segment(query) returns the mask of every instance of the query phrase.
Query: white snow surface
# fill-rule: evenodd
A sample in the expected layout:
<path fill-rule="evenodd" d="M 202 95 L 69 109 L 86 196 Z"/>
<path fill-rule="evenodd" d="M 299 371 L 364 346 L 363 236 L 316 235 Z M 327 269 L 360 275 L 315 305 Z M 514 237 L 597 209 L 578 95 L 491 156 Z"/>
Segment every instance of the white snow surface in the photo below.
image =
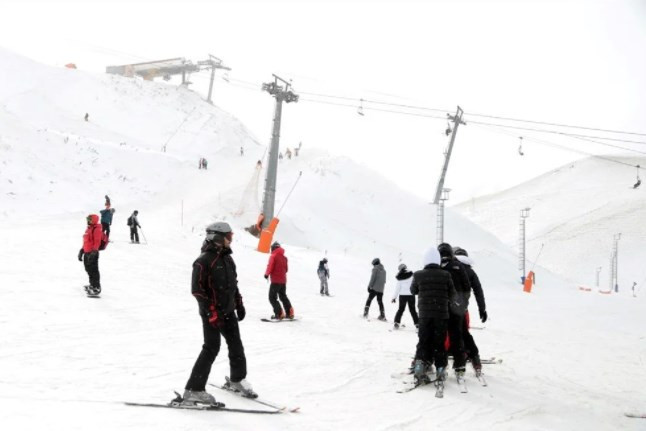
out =
<path fill-rule="evenodd" d="M 400 258 L 412 269 L 419 269 L 424 250 L 435 243 L 435 216 L 433 207 L 348 159 L 304 149 L 299 157 L 280 162 L 276 209 L 280 208 L 299 174 L 303 174 L 281 213 L 276 238 L 283 244 L 289 259 L 288 294 L 301 321 L 276 324 L 260 322 L 271 314 L 263 274 L 268 256 L 255 251 L 257 241 L 242 229 L 255 221 L 263 176 L 256 175 L 255 165 L 265 149 L 236 119 L 187 90 L 162 84 L 42 66 L 0 49 L 0 67 L 5 78 L 0 84 L 0 347 L 0 423 L 5 430 L 183 430 L 206 429 L 249 430 L 426 430 L 430 429 L 501 430 L 644 429 L 643 421 L 623 417 L 624 411 L 645 409 L 646 370 L 644 298 L 582 292 L 544 268 L 532 294 L 523 293 L 517 279 L 515 252 L 491 235 L 448 208 L 446 240 L 469 250 L 485 290 L 490 320 L 481 325 L 474 299 L 471 304 L 472 322 L 487 329 L 472 330 L 483 356 L 503 358 L 501 365 L 485 366 L 489 387 L 481 387 L 468 369 L 469 394 L 460 394 L 452 374 L 443 399 L 436 399 L 430 387 L 399 395 L 401 381 L 390 376 L 409 367 L 417 340 L 409 314 L 404 315 L 405 330 L 390 332 L 391 323 L 376 322 L 377 304 L 372 305 L 370 322 L 361 318 L 373 257 L 380 257 L 389 275 L 384 298 L 390 298 Z M 269 416 L 131 407 L 123 401 L 168 403 L 174 390 L 182 391 L 202 344 L 201 323 L 190 290 L 191 263 L 198 255 L 206 223 L 226 219 L 235 229 L 233 248 L 248 317 L 239 324 L 248 361 L 248 379 L 263 399 L 291 407 L 300 406 L 300 412 Z M 103 292 L 100 299 L 88 299 L 82 290 L 88 279 L 76 255 L 82 243 L 86 215 L 101 210 L 105 193 L 111 197 L 115 213 L 110 244 L 99 259 Z M 331 298 L 319 296 L 316 268 L 324 254 L 329 258 Z M 126 217 L 137 208 L 146 244 L 129 244 Z M 229 372 L 225 341 L 211 372 L 210 382 L 220 384 Z M 216 398 L 231 407 L 258 408 L 256 404 L 211 387 Z M 208 158 L 209 170 L 197 170 L 199 156 Z M 386 302 L 387 318 L 392 322 L 396 305 Z"/>

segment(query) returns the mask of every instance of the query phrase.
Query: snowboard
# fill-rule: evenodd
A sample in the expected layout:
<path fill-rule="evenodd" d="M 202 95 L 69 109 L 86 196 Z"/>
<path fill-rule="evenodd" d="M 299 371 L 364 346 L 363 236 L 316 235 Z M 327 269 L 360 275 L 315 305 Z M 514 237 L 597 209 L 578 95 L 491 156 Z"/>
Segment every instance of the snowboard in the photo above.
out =
<path fill-rule="evenodd" d="M 274 323 L 289 322 L 297 321 L 301 320 L 297 317 L 292 318 L 294 319 L 285 318 L 281 320 L 275 319 L 261 318 L 260 320 L 264 322 Z"/>
<path fill-rule="evenodd" d="M 88 298 L 100 298 L 100 292 L 95 294 L 91 292 L 90 293 L 89 287 L 91 286 L 85 284 L 84 289 Z"/>

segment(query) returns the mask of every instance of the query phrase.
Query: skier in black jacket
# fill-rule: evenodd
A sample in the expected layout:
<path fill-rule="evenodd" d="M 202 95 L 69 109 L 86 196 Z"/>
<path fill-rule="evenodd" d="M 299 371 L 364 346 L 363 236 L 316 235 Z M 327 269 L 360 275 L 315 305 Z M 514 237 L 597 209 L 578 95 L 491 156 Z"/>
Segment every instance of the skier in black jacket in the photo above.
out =
<path fill-rule="evenodd" d="M 465 313 L 467 311 L 471 288 L 465 266 L 458 260 L 454 257 L 452 247 L 447 243 L 443 243 L 438 246 L 438 251 L 441 257 L 441 267 L 450 273 L 457 295 L 455 304 L 451 304 L 449 320 L 449 330 L 450 350 L 454 358 L 453 367 L 456 373 L 459 378 L 463 377 L 465 371 L 466 357 L 464 350 L 464 341 L 463 336 Z"/>
<path fill-rule="evenodd" d="M 479 312 L 479 316 L 483 324 L 487 319 L 486 305 L 482 287 L 478 277 L 472 267 L 473 263 L 465 249 L 457 247 L 454 252 L 455 256 L 466 268 L 470 283 L 472 289 L 475 297 Z M 482 367 L 479 355 L 479 350 L 469 330 L 469 312 L 465 312 L 464 332 L 463 330 L 465 351 L 468 360 L 470 360 L 477 374 L 481 372 Z"/>
<path fill-rule="evenodd" d="M 417 349 L 415 355 L 414 370 L 416 378 L 425 378 L 427 370 L 433 361 L 436 365 L 438 379 L 443 380 L 447 363 L 447 353 L 444 346 L 447 331 L 449 315 L 449 304 L 455 300 L 456 293 L 450 273 L 441 269 L 440 264 L 440 256 L 436 248 L 430 248 L 425 254 L 423 261 L 425 265 L 423 269 L 414 273 L 411 288 L 411 292 L 418 295 L 419 319 L 419 329 Z"/>
<path fill-rule="evenodd" d="M 243 321 L 246 313 L 238 287 L 236 266 L 231 256 L 232 252 L 230 247 L 233 233 L 230 226 L 223 221 L 208 226 L 206 230 L 206 238 L 202 246 L 200 255 L 193 264 L 192 279 L 192 293 L 198 303 L 203 329 L 204 343 L 185 388 L 183 399 L 186 404 L 216 404 L 214 397 L 204 390 L 214 361 L 220 350 L 221 335 L 225 338 L 228 347 L 230 368 L 230 385 L 232 389 L 252 398 L 258 397 L 245 379 L 247 372 L 245 355 L 237 321 Z"/>

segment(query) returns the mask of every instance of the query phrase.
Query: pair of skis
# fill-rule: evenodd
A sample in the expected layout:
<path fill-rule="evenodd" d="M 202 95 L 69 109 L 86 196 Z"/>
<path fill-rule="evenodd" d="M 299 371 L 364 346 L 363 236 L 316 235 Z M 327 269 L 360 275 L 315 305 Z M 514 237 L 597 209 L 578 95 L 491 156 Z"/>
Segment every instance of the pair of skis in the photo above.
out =
<path fill-rule="evenodd" d="M 288 412 L 295 413 L 299 411 L 300 407 L 289 408 L 285 406 L 280 406 L 274 403 L 257 398 L 253 398 L 233 389 L 228 384 L 228 377 L 226 382 L 223 386 L 212 384 L 209 385 L 236 395 L 269 408 L 272 410 L 249 409 L 233 408 L 226 407 L 224 403 L 217 402 L 216 404 L 188 404 L 183 402 L 183 397 L 175 391 L 176 397 L 167 404 L 125 402 L 125 405 L 132 406 L 163 408 L 170 408 L 196 410 L 230 412 L 256 414 L 276 414 Z"/>

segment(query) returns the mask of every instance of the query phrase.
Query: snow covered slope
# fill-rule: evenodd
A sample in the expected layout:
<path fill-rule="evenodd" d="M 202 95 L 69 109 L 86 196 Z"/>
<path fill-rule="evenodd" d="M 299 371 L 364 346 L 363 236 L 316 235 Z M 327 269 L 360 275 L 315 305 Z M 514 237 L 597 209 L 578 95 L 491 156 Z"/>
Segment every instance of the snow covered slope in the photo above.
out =
<path fill-rule="evenodd" d="M 646 189 L 642 187 L 633 190 L 636 170 L 625 165 L 645 166 L 646 159 L 640 158 L 613 158 L 627 165 L 615 164 L 602 159 L 590 158 L 569 164 L 530 181 L 500 193 L 483 197 L 454 207 L 458 211 L 494 234 L 505 243 L 517 250 L 520 208 L 531 207 L 530 216 L 526 221 L 528 258 L 534 259 L 543 243 L 545 248 L 540 256 L 540 264 L 575 283 L 594 286 L 596 268 L 602 267 L 600 287 L 606 291 L 609 287 L 609 267 L 614 235 L 620 233 L 618 270 L 620 291 L 630 295 L 633 282 L 637 282 L 640 289 L 646 284 L 646 267 L 643 263 L 643 248 L 646 237 Z"/>
<path fill-rule="evenodd" d="M 299 157 L 280 162 L 276 209 L 283 208 L 276 238 L 283 243 L 290 262 L 287 291 L 301 320 L 277 325 L 259 321 L 271 313 L 263 274 L 268 256 L 255 252 L 256 240 L 241 229 L 255 221 L 263 175 L 254 168 L 265 150 L 235 119 L 188 91 L 164 85 L 43 67 L 6 52 L 0 52 L 1 71 L 26 78 L 18 89 L 1 82 L 0 249 L 0 399 L 0 424 L 8 430 L 183 430 L 206 429 L 248 430 L 355 429 L 359 430 L 496 429 L 504 430 L 637 429 L 642 424 L 623 417 L 624 410 L 644 408 L 644 299 L 579 293 L 544 269 L 533 294 L 522 293 L 516 279 L 515 256 L 503 243 L 448 209 L 446 240 L 469 249 L 485 289 L 490 319 L 475 335 L 483 356 L 503 357 L 503 364 L 485 367 L 490 387 L 482 387 L 468 374 L 469 394 L 460 394 L 452 377 L 441 401 L 427 388 L 399 395 L 400 381 L 390 375 L 408 368 L 417 340 L 409 315 L 404 315 L 405 331 L 388 332 L 391 324 L 360 319 L 373 257 L 380 256 L 389 275 L 385 298 L 387 318 L 392 321 L 396 305 L 390 303 L 399 259 L 418 270 L 423 249 L 435 243 L 433 208 L 348 159 L 304 149 Z M 235 229 L 233 248 L 248 316 L 240 325 L 248 363 L 248 378 L 261 397 L 290 406 L 300 406 L 302 412 L 268 417 L 228 413 L 165 410 L 128 407 L 122 401 L 166 402 L 185 384 L 202 343 L 196 304 L 190 293 L 191 264 L 198 254 L 206 223 L 225 218 Z M 81 288 L 88 278 L 76 256 L 85 226 L 85 216 L 102 208 L 104 194 L 109 194 L 116 211 L 110 245 L 101 255 L 102 298 L 88 300 Z M 331 271 L 331 298 L 319 296 L 315 268 L 327 250 Z M 130 245 L 125 220 L 133 209 L 139 209 L 145 245 Z M 212 370 L 210 383 L 222 383 L 229 370 L 225 345 Z M 256 408 L 254 403 L 211 389 L 227 406 Z M 209 159 L 209 170 L 197 170 L 198 157 Z M 286 196 L 302 171 L 300 179 L 288 201 Z"/>

